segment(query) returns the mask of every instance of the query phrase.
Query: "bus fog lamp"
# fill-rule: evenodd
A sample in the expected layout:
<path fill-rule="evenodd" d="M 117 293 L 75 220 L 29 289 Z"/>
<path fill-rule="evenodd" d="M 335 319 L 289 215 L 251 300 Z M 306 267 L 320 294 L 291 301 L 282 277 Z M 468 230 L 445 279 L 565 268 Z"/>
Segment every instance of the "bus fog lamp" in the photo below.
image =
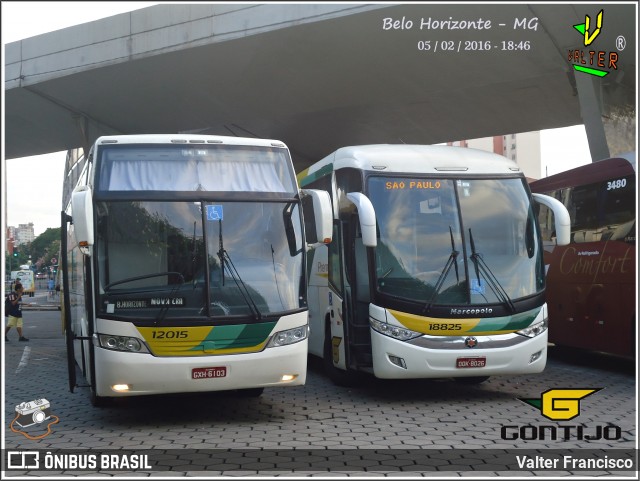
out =
<path fill-rule="evenodd" d="M 395 365 L 404 369 L 407 369 L 406 363 L 405 363 L 404 359 L 393 355 L 388 355 L 388 357 L 391 363 Z"/>
<path fill-rule="evenodd" d="M 529 363 L 530 364 L 534 363 L 534 362 L 540 358 L 542 354 L 542 350 L 539 351 L 531 355 Z"/>
<path fill-rule="evenodd" d="M 537 336 L 541 334 L 547 330 L 548 324 L 548 320 L 546 317 L 545 319 L 517 332 L 517 334 L 532 338 Z"/>
<path fill-rule="evenodd" d="M 268 347 L 275 347 L 293 344 L 302 341 L 307 338 L 308 334 L 308 327 L 306 325 L 283 331 L 278 332 L 273 335 L 267 346 Z"/>
<path fill-rule="evenodd" d="M 116 392 L 126 392 L 130 391 L 130 386 L 127 384 L 116 384 L 111 386 L 111 389 Z"/>
<path fill-rule="evenodd" d="M 299 376 L 296 374 L 286 374 L 281 377 L 281 382 L 290 382 L 296 379 Z"/>

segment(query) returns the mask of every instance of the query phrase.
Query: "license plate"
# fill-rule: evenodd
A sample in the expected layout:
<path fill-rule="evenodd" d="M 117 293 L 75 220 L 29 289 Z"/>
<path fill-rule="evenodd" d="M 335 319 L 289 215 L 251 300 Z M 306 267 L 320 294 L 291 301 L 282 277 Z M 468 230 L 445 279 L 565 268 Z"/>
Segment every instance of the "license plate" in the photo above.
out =
<path fill-rule="evenodd" d="M 192 379 L 206 379 L 226 377 L 227 373 L 227 369 L 224 365 L 220 367 L 192 368 Z"/>
<path fill-rule="evenodd" d="M 481 368 L 486 366 L 486 357 L 460 357 L 462 358 L 457 358 L 456 363 L 456 368 Z"/>

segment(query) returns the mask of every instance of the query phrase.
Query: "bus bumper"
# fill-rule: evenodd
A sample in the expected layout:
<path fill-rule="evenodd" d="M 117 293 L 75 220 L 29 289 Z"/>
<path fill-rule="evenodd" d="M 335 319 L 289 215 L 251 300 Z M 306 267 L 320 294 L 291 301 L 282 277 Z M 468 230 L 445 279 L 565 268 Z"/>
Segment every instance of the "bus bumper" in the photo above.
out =
<path fill-rule="evenodd" d="M 397 340 L 379 333 L 371 328 L 373 368 L 376 377 L 394 379 L 468 377 L 525 374 L 542 372 L 545 368 L 547 356 L 548 330 L 533 338 L 512 335 L 477 336 L 478 344 L 475 348 L 453 348 L 444 344 L 442 349 L 425 347 L 427 338 L 406 342 Z M 467 358 L 484 358 L 484 367 L 457 367 L 458 361 Z M 497 347 L 482 348 L 485 342 Z M 434 341 L 438 338 L 430 337 Z"/>
<path fill-rule="evenodd" d="M 268 348 L 256 353 L 212 356 L 186 357 L 156 357 L 149 354 L 117 352 L 99 347 L 95 347 L 95 359 L 97 368 L 97 395 L 105 397 L 119 397 L 156 394 L 219 391 L 254 388 L 304 385 L 306 380 L 308 339 L 293 344 Z M 200 372 L 205 368 L 220 368 L 225 367 L 225 377 L 204 377 L 193 374 L 195 369 Z M 116 385 L 127 385 L 129 390 L 117 392 L 112 389 Z"/>

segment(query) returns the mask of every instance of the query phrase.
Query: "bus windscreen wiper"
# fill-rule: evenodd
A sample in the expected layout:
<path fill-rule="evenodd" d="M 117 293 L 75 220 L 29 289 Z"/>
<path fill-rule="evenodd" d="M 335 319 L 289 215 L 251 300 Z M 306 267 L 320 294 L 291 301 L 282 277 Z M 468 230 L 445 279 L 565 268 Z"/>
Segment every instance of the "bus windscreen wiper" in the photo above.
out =
<path fill-rule="evenodd" d="M 455 244 L 451 225 L 449 227 L 451 242 L 451 249 L 452 249 L 444 268 L 438 278 L 432 295 L 428 302 L 425 305 L 422 313 L 430 311 L 433 303 L 440 291 L 452 266 L 455 266 L 456 278 L 458 284 L 459 282 L 459 275 L 457 261 L 457 257 L 460 253 L 455 248 Z"/>
<path fill-rule="evenodd" d="M 482 257 L 476 250 L 474 241 L 471 229 L 469 229 L 469 235 L 470 245 L 472 252 L 471 259 L 474 263 L 476 275 L 479 287 L 481 283 L 480 276 L 481 272 L 494 293 L 502 302 L 508 306 L 512 313 L 516 311 L 515 306 L 509 296 Z"/>
<path fill-rule="evenodd" d="M 222 274 L 222 283 L 224 286 L 224 273 L 226 268 L 229 273 L 254 317 L 258 320 L 262 319 L 262 315 L 251 295 L 246 285 L 242 280 L 238 271 L 237 270 L 223 244 L 222 229 L 221 221 L 220 221 L 219 248 L 218 256 L 220 259 Z"/>

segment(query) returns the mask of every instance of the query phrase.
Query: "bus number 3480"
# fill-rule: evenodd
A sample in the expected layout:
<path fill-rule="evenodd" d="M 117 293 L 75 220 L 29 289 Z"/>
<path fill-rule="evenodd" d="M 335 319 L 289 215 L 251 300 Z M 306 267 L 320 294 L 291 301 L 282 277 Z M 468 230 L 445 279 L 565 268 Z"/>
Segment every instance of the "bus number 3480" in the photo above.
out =
<path fill-rule="evenodd" d="M 183 331 L 171 330 L 166 331 L 152 331 L 152 339 L 186 339 L 188 336 L 188 331 L 184 330 Z"/>
<path fill-rule="evenodd" d="M 433 331 L 446 330 L 462 330 L 462 326 L 461 324 L 453 323 L 429 323 L 429 330 Z"/>
<path fill-rule="evenodd" d="M 613 181 L 608 181 L 607 184 L 607 190 L 619 189 L 622 188 L 626 187 L 627 182 L 625 178 L 621 179 L 620 179 Z"/>

